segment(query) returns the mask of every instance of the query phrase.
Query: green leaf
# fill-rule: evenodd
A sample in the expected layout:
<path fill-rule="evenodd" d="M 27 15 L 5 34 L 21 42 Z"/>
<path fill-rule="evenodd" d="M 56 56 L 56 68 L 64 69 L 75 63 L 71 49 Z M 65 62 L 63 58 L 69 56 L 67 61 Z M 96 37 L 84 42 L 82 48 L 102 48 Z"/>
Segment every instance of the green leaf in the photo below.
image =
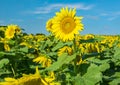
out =
<path fill-rule="evenodd" d="M 43 50 L 46 46 L 45 41 L 41 41 L 40 44 L 39 50 Z"/>
<path fill-rule="evenodd" d="M 52 46 L 53 44 L 53 42 L 52 42 L 48 39 L 45 44 L 49 46 Z"/>
<path fill-rule="evenodd" d="M 120 48 L 116 48 L 115 50 L 114 57 L 115 59 L 119 59 L 120 61 Z"/>
<path fill-rule="evenodd" d="M 120 78 L 116 78 L 118 79 L 115 79 L 108 84 L 110 85 L 120 85 Z"/>
<path fill-rule="evenodd" d="M 120 78 L 120 72 L 115 72 L 115 73 L 112 77 Z"/>
<path fill-rule="evenodd" d="M 8 70 L 4 69 L 0 69 L 0 75 L 9 74 L 13 73 L 12 72 Z"/>
<path fill-rule="evenodd" d="M 75 85 L 94 85 L 101 81 L 102 79 L 102 74 L 99 70 L 99 67 L 97 65 L 93 64 L 91 64 L 88 69 L 87 72 L 88 73 L 86 73 L 81 77 L 78 76 L 75 80 Z"/>
<path fill-rule="evenodd" d="M 75 60 L 76 54 L 69 56 L 68 57 L 67 53 L 62 54 L 59 58 L 58 56 L 58 61 L 57 61 L 50 66 L 51 67 L 46 68 L 46 70 L 54 71 L 59 69 L 62 65 L 66 64 L 70 64 L 68 63 L 71 62 L 74 58 Z"/>
<path fill-rule="evenodd" d="M 69 46 L 73 45 L 73 42 L 66 42 L 65 45 Z"/>
<path fill-rule="evenodd" d="M 83 76 L 84 82 L 86 82 L 86 85 L 90 84 L 88 85 L 94 85 L 100 81 L 102 80 L 102 74 L 99 70 L 99 67 L 97 65 L 93 64 L 91 64 L 91 65 L 88 69 L 86 74 L 84 75 Z"/>
<path fill-rule="evenodd" d="M 0 52 L 0 58 L 4 56 L 5 53 L 4 52 Z"/>
<path fill-rule="evenodd" d="M 57 55 L 57 52 L 51 52 L 46 55 L 50 56 L 54 56 Z"/>
<path fill-rule="evenodd" d="M 52 48 L 52 51 L 56 51 L 57 50 L 65 45 L 63 42 L 59 42 L 56 46 Z"/>
<path fill-rule="evenodd" d="M 20 48 L 20 51 L 27 53 L 28 53 L 28 47 L 24 47 Z"/>
<path fill-rule="evenodd" d="M 110 81 L 109 84 L 110 85 L 119 85 L 120 83 L 120 72 L 115 72 L 114 75 L 110 76 L 103 76 L 105 80 Z"/>
<path fill-rule="evenodd" d="M 68 56 L 65 58 L 64 63 L 65 64 L 69 64 L 70 62 L 76 58 L 76 54 L 73 55 L 69 56 Z"/>
<path fill-rule="evenodd" d="M 12 52 L 8 53 L 10 52 L 6 53 L 5 54 L 5 55 L 10 56 L 15 56 L 16 54 Z"/>
<path fill-rule="evenodd" d="M 78 74 L 75 78 L 75 80 L 74 85 L 85 85 L 89 85 L 85 83 L 87 82 L 84 82 L 84 79 L 79 75 Z"/>
<path fill-rule="evenodd" d="M 108 69 L 110 68 L 110 67 L 109 63 L 103 63 L 103 64 L 99 66 L 100 71 L 103 72 Z"/>
<path fill-rule="evenodd" d="M 90 65 L 91 64 L 84 63 L 80 65 L 79 71 L 81 75 L 81 76 L 85 74 L 86 73 L 88 68 Z"/>
<path fill-rule="evenodd" d="M 12 45 L 16 44 L 15 43 L 15 41 L 13 40 L 9 40 L 9 44 Z"/>
<path fill-rule="evenodd" d="M 5 59 L 0 60 L 0 68 L 1 68 L 5 65 L 9 63 L 9 60 L 7 58 L 3 58 Z"/>
<path fill-rule="evenodd" d="M 92 58 L 87 58 L 87 61 L 91 63 L 93 63 L 97 65 L 100 65 L 105 63 L 109 63 L 111 60 L 112 59 L 108 59 L 100 60 L 99 58 L 91 57 Z"/>

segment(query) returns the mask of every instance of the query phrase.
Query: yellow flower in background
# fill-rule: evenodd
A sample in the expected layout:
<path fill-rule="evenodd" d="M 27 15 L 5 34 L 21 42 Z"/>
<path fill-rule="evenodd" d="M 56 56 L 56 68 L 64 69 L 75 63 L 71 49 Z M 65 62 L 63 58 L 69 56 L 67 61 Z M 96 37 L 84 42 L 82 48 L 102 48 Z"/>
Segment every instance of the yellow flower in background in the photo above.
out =
<path fill-rule="evenodd" d="M 53 19 L 49 19 L 46 24 L 47 31 L 51 32 L 52 31 L 52 27 L 53 23 L 52 24 Z"/>
<path fill-rule="evenodd" d="M 6 30 L 5 33 L 5 38 L 9 39 L 13 38 L 15 33 L 16 25 L 8 25 Z"/>
<path fill-rule="evenodd" d="M 85 35 L 84 39 L 86 40 L 90 39 L 94 39 L 96 37 L 92 34 L 89 34 Z"/>
<path fill-rule="evenodd" d="M 33 62 L 39 63 L 42 64 L 42 67 L 49 67 L 52 63 L 51 59 L 49 59 L 45 56 L 44 55 L 40 55 L 40 56 L 34 59 L 33 58 Z"/>
<path fill-rule="evenodd" d="M 40 75 L 41 74 L 36 73 L 34 74 L 30 74 L 28 75 L 24 74 L 23 77 L 22 77 L 19 79 L 18 80 L 19 84 L 17 85 L 44 85 L 42 81 L 42 79 Z"/>
<path fill-rule="evenodd" d="M 97 43 L 91 43 L 85 44 L 85 48 L 84 52 L 86 53 L 90 53 L 97 52 L 99 53 L 103 51 L 103 47 L 99 45 L 101 45 L 102 44 L 95 42 Z"/>
<path fill-rule="evenodd" d="M 3 31 L 4 32 L 6 27 L 0 27 L 0 31 Z"/>
<path fill-rule="evenodd" d="M 120 44 L 116 45 L 119 47 L 120 47 Z"/>
<path fill-rule="evenodd" d="M 32 46 L 27 42 L 21 42 L 20 45 L 23 45 L 29 47 L 27 48 L 32 48 Z"/>
<path fill-rule="evenodd" d="M 64 52 L 68 53 L 68 55 L 72 55 L 73 53 L 73 49 L 72 48 L 68 46 L 64 46 L 63 48 L 59 49 L 58 54 L 58 56 L 60 56 L 64 53 L 66 53 Z"/>
<path fill-rule="evenodd" d="M 4 43 L 4 48 L 6 51 L 10 51 L 10 48 L 8 44 Z"/>
<path fill-rule="evenodd" d="M 54 72 L 49 72 L 49 75 L 44 78 L 43 79 L 39 72 L 38 67 L 36 67 L 36 73 L 35 74 L 31 74 L 27 75 L 28 74 L 23 74 L 23 76 L 22 77 L 17 79 L 12 78 L 8 78 L 10 77 L 4 79 L 5 81 L 4 82 L 0 82 L 0 85 L 60 85 L 60 83 L 56 82 L 54 82 L 55 78 Z"/>
<path fill-rule="evenodd" d="M 0 43 L 8 43 L 8 39 L 2 38 L 0 38 Z"/>
<path fill-rule="evenodd" d="M 83 55 L 85 51 L 85 45 L 83 44 L 79 44 L 78 48 L 81 52 Z"/>
<path fill-rule="evenodd" d="M 21 32 L 21 30 L 19 26 L 15 25 L 16 26 L 15 31 L 16 34 L 20 34 Z"/>
<path fill-rule="evenodd" d="M 18 83 L 17 79 L 11 78 L 5 78 L 5 80 L 4 78 L 5 82 L 0 82 L 0 85 L 18 85 Z"/>
<path fill-rule="evenodd" d="M 0 82 L 0 85 L 46 85 L 41 81 L 43 81 L 39 73 L 38 68 L 37 66 L 36 69 L 36 73 L 34 74 L 28 74 L 30 75 L 23 74 L 23 77 L 17 79 L 11 78 L 5 78 L 5 82 Z"/>
<path fill-rule="evenodd" d="M 76 14 L 76 9 L 72 9 L 68 10 L 67 6 L 66 8 L 63 8 L 59 11 L 61 12 L 57 12 L 55 17 L 53 18 L 52 23 L 52 32 L 55 36 L 57 38 L 64 41 L 73 40 L 75 35 L 75 34 L 79 34 L 80 33 L 78 32 L 83 30 L 83 23 L 82 25 L 81 21 L 83 17 L 77 17 Z"/>
<path fill-rule="evenodd" d="M 4 38 L 0 38 L 0 43 L 3 43 L 4 45 L 5 52 L 6 51 L 10 51 L 10 47 L 9 44 L 8 39 Z"/>
<path fill-rule="evenodd" d="M 45 35 L 36 34 L 38 35 L 34 35 L 36 36 L 34 37 L 37 43 L 38 42 L 42 41 L 46 39 L 47 39 Z"/>

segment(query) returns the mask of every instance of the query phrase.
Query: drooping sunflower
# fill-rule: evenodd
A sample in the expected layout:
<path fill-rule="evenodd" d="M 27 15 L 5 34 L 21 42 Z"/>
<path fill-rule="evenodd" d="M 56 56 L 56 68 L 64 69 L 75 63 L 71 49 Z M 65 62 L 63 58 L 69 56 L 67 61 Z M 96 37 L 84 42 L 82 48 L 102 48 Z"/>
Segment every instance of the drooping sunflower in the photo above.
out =
<path fill-rule="evenodd" d="M 75 34 L 79 34 L 79 31 L 81 31 L 85 28 L 83 28 L 83 23 L 82 25 L 81 21 L 83 17 L 77 17 L 76 14 L 76 9 L 69 9 L 66 7 L 67 8 L 63 8 L 59 11 L 61 12 L 56 12 L 56 16 L 53 18 L 52 23 L 52 32 L 55 36 L 57 38 L 64 41 L 73 40 L 75 36 Z"/>
<path fill-rule="evenodd" d="M 13 38 L 15 33 L 16 25 L 8 25 L 6 30 L 5 33 L 5 38 L 9 39 Z"/>
<path fill-rule="evenodd" d="M 86 40 L 90 39 L 94 39 L 95 37 L 96 36 L 92 34 L 88 34 L 86 35 L 85 35 L 84 39 Z"/>
<path fill-rule="evenodd" d="M 23 77 L 17 79 L 11 78 L 7 77 L 9 78 L 5 78 L 5 82 L 0 82 L 0 85 L 45 85 L 43 80 L 40 75 L 38 69 L 38 67 L 36 67 L 36 73 L 34 74 L 28 74 L 30 75 L 23 74 Z"/>
<path fill-rule="evenodd" d="M 10 46 L 6 43 L 4 43 L 4 48 L 6 51 L 10 51 Z"/>
<path fill-rule="evenodd" d="M 36 67 L 36 73 L 34 74 L 23 74 L 23 76 L 22 77 L 17 79 L 9 77 L 8 77 L 4 79 L 5 81 L 4 82 L 0 82 L 0 85 L 62 85 L 58 82 L 53 81 L 55 80 L 55 76 L 53 72 L 50 72 L 50 75 L 45 77 L 45 78 L 42 77 L 39 72 L 38 67 Z"/>
<path fill-rule="evenodd" d="M 72 48 L 68 46 L 64 46 L 63 48 L 59 49 L 58 54 L 58 56 L 60 56 L 64 53 L 68 53 L 68 55 L 72 55 L 73 53 L 73 49 Z"/>
<path fill-rule="evenodd" d="M 42 64 L 42 67 L 49 67 L 50 66 L 52 62 L 50 58 L 49 60 L 45 55 L 41 55 L 37 57 L 38 58 L 33 59 L 33 63 L 34 62 Z"/>

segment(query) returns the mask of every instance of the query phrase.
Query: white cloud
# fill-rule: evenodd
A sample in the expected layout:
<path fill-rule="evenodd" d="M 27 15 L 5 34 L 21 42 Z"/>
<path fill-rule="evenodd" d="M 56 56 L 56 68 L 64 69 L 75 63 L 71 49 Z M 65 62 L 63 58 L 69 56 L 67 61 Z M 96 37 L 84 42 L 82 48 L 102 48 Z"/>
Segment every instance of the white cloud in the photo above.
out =
<path fill-rule="evenodd" d="M 113 16 L 115 17 L 111 17 L 107 19 L 110 21 L 111 21 L 117 18 L 118 17 Z"/>
<path fill-rule="evenodd" d="M 84 17 L 94 20 L 98 20 L 99 18 L 99 16 L 93 15 L 87 15 Z"/>
<path fill-rule="evenodd" d="M 111 16 L 107 19 L 110 21 L 117 19 L 119 16 L 120 18 L 120 11 L 116 11 L 118 12 L 113 12 L 108 15 Z"/>
<path fill-rule="evenodd" d="M 35 11 L 31 11 L 31 13 L 36 14 L 44 14 L 52 12 L 52 11 L 60 8 L 63 7 L 76 8 L 78 10 L 88 10 L 92 9 L 94 5 L 85 5 L 81 3 L 78 3 L 74 4 L 52 4 L 47 6 L 35 8 L 37 9 Z"/>
<path fill-rule="evenodd" d="M 79 10 L 89 10 L 93 8 L 93 5 L 89 5 L 87 6 L 83 4 L 71 4 L 69 5 L 68 6 L 68 7 L 75 8 Z"/>
<path fill-rule="evenodd" d="M 116 19 L 120 17 L 120 11 L 115 11 L 117 12 L 110 12 L 102 13 L 98 16 L 101 16 L 104 17 L 102 16 L 106 17 L 107 20 L 111 21 Z"/>
<path fill-rule="evenodd" d="M 100 16 L 106 16 L 110 14 L 105 13 L 101 13 Z"/>
<path fill-rule="evenodd" d="M 111 12 L 101 13 L 100 16 L 119 16 L 120 15 L 120 11 L 115 11 L 117 12 Z"/>
<path fill-rule="evenodd" d="M 113 14 L 116 16 L 120 16 L 120 11 L 118 11 Z"/>

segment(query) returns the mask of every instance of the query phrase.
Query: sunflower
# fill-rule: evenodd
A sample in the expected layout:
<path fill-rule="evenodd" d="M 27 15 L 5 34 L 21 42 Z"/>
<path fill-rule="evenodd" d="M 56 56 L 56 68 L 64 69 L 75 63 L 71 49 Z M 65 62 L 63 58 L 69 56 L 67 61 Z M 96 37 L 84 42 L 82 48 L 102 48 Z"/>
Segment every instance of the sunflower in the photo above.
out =
<path fill-rule="evenodd" d="M 72 55 L 73 53 L 73 49 L 72 48 L 68 46 L 64 46 L 63 48 L 59 49 L 58 54 L 58 56 L 60 56 L 64 53 L 68 53 L 68 55 Z"/>
<path fill-rule="evenodd" d="M 49 60 L 46 56 L 43 55 L 38 56 L 37 58 L 33 59 L 33 63 L 34 62 L 42 64 L 42 67 L 49 67 L 50 66 L 52 62 L 50 58 Z"/>
<path fill-rule="evenodd" d="M 0 82 L 0 85 L 44 85 L 43 81 L 42 83 L 43 80 L 40 75 L 38 69 L 38 67 L 36 67 L 36 73 L 34 74 L 28 74 L 30 75 L 23 74 L 23 76 L 22 77 L 17 79 L 11 78 L 7 77 L 9 78 L 5 78 L 5 82 Z"/>
<path fill-rule="evenodd" d="M 10 46 L 6 43 L 4 43 L 4 48 L 6 51 L 10 51 Z"/>
<path fill-rule="evenodd" d="M 46 28 L 48 28 L 46 30 L 50 32 L 52 31 L 52 24 L 53 26 L 52 20 L 54 19 L 49 19 L 46 24 Z"/>
<path fill-rule="evenodd" d="M 52 31 L 51 29 L 52 32 L 55 36 L 57 38 L 64 41 L 73 40 L 75 35 L 80 33 L 78 32 L 83 30 L 83 23 L 82 25 L 81 21 L 83 17 L 77 17 L 76 14 L 76 9 L 70 9 L 70 10 L 66 7 L 67 8 L 63 8 L 59 11 L 61 12 L 57 12 L 55 17 L 53 18 L 52 23 Z"/>
<path fill-rule="evenodd" d="M 16 25 L 15 26 L 15 33 L 18 35 L 22 32 L 20 27 Z"/>
<path fill-rule="evenodd" d="M 5 33 L 5 38 L 9 39 L 13 38 L 15 33 L 16 25 L 8 25 L 6 30 Z"/>
<path fill-rule="evenodd" d="M 85 35 L 84 39 L 86 40 L 90 39 L 94 39 L 96 37 L 92 34 L 89 34 Z"/>
<path fill-rule="evenodd" d="M 23 76 L 17 79 L 11 78 L 9 77 L 4 79 L 5 81 L 4 82 L 0 82 L 0 85 L 62 85 L 58 82 L 53 81 L 55 80 L 55 76 L 53 72 L 50 72 L 49 75 L 44 78 L 43 79 L 39 72 L 38 67 L 37 65 L 36 69 L 36 73 L 34 74 L 23 74 Z"/>

